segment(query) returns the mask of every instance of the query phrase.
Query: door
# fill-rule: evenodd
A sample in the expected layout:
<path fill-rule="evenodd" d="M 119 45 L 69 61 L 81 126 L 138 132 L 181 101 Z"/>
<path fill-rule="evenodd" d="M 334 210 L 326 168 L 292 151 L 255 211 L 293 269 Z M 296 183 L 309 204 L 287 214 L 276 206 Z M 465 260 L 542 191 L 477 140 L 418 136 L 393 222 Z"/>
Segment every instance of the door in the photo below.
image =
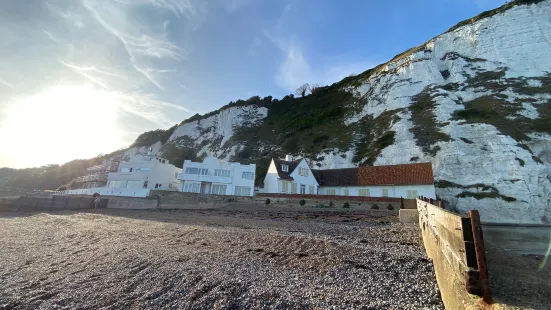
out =
<path fill-rule="evenodd" d="M 306 188 L 304 184 L 301 184 L 300 187 L 300 194 L 306 194 Z"/>
<path fill-rule="evenodd" d="M 211 187 L 211 183 L 203 182 L 201 183 L 200 192 L 202 194 L 210 194 Z"/>

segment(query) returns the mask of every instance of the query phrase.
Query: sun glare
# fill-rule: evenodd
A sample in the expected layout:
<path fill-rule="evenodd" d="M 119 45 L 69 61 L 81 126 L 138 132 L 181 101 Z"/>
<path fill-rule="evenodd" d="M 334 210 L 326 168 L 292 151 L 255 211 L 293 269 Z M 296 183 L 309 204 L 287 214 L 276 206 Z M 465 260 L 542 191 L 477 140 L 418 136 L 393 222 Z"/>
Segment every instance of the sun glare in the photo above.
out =
<path fill-rule="evenodd" d="M 116 94 L 96 89 L 90 86 L 58 86 L 11 104 L 8 108 L 5 116 L 0 125 L 0 155 L 7 161 L 4 165 L 15 167 L 28 167 L 49 164 L 60 164 L 75 159 L 93 157 L 98 154 L 113 151 L 121 147 L 122 132 L 117 123 L 119 102 Z"/>

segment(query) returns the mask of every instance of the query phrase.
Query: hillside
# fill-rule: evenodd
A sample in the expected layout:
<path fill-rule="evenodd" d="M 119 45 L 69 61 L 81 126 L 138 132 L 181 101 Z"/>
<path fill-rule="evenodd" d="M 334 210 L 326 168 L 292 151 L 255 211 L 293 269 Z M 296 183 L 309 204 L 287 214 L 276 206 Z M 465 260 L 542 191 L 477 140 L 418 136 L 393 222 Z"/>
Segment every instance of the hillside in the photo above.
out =
<path fill-rule="evenodd" d="M 222 159 L 258 164 L 257 182 L 262 180 L 271 157 L 279 157 L 288 153 L 308 159 L 314 167 L 329 168 L 431 161 L 434 167 L 438 195 L 460 211 L 478 208 L 486 221 L 518 221 L 526 223 L 551 223 L 551 61 L 551 0 L 525 0 L 513 2 L 460 23 L 444 33 L 395 57 L 386 63 L 299 98 L 287 96 L 279 100 L 270 97 L 239 100 L 205 115 L 197 115 L 166 131 L 160 130 L 142 134 L 127 152 L 131 154 L 156 142 L 155 151 L 180 166 L 185 158 L 199 158 L 205 155 L 214 155 Z"/>

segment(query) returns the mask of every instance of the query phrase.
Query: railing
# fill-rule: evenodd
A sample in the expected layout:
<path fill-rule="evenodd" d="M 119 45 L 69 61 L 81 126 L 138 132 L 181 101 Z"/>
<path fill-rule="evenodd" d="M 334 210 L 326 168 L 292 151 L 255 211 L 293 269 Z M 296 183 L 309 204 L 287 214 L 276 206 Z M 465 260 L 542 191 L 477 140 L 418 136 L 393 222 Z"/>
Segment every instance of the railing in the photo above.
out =
<path fill-rule="evenodd" d="M 478 210 L 470 210 L 467 217 L 447 211 L 440 206 L 434 205 L 434 201 L 427 199 L 417 199 L 417 209 L 419 213 L 419 223 L 423 238 L 423 242 L 428 256 L 432 259 L 435 267 L 436 277 L 442 294 L 442 298 L 447 309 L 454 309 L 472 302 L 473 298 L 467 294 L 477 295 L 482 298 L 482 303 L 487 305 L 493 302 L 489 285 L 488 274 L 482 230 Z"/>

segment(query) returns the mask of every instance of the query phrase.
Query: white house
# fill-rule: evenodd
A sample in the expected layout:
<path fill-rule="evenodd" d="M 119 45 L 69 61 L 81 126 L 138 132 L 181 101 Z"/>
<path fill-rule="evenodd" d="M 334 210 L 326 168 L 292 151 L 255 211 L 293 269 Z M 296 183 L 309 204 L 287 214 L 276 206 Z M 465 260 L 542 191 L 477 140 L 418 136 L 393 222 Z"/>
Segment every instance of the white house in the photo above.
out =
<path fill-rule="evenodd" d="M 287 155 L 285 160 L 273 159 L 270 164 L 265 178 L 263 192 L 266 193 L 279 193 L 302 194 L 317 194 L 319 185 L 312 171 L 304 159 L 293 160 L 292 155 Z"/>
<path fill-rule="evenodd" d="M 226 163 L 220 162 L 216 157 L 207 157 L 201 162 L 193 162 L 189 160 L 184 161 L 182 172 L 177 176 L 181 182 L 179 190 L 185 192 L 193 192 L 207 194 L 223 195 L 246 196 L 254 196 L 254 185 L 256 170 L 256 164 L 243 165 L 239 163 Z"/>
<path fill-rule="evenodd" d="M 107 179 L 107 187 L 112 188 L 152 189 L 163 190 L 178 190 L 180 181 L 176 177 L 182 170 L 169 163 L 169 161 L 155 155 L 150 155 L 136 154 L 129 161 L 121 162 L 119 165 L 118 171 L 109 173 Z"/>
<path fill-rule="evenodd" d="M 322 195 L 357 196 L 380 197 L 392 197 L 415 198 L 419 196 L 436 199 L 433 172 L 431 163 L 416 163 L 412 164 L 407 164 L 363 167 L 355 168 L 320 170 L 312 170 L 320 185 L 319 194 Z"/>

